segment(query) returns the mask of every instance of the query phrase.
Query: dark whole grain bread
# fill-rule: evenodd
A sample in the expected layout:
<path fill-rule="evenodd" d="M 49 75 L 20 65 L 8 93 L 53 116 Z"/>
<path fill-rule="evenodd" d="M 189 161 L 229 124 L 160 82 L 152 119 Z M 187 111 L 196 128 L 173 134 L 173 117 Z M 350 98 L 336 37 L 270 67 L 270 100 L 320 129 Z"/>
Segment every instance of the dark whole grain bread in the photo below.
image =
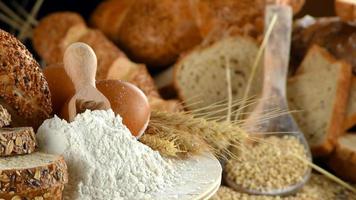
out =
<path fill-rule="evenodd" d="M 54 186 L 66 184 L 68 181 L 68 177 L 67 166 L 62 156 L 43 153 L 39 152 L 37 152 L 27 155 L 6 157 L 0 159 L 0 194 L 18 193 L 22 193 L 27 192 L 31 190 L 39 190 L 49 188 Z"/>
<path fill-rule="evenodd" d="M 293 32 L 292 39 L 291 64 L 296 68 L 297 68 L 306 54 L 309 48 L 314 45 L 318 45 L 322 47 L 327 49 L 330 53 L 338 59 L 342 59 L 347 62 L 350 63 L 353 68 L 353 73 L 356 74 L 356 27 L 346 23 L 342 22 L 339 18 L 335 17 L 327 17 L 323 18 L 316 18 L 314 22 L 307 26 L 303 27 L 297 26 Z"/>
<path fill-rule="evenodd" d="M 10 125 L 11 120 L 11 116 L 9 112 L 2 106 L 0 104 L 0 128 L 6 126 Z"/>
<path fill-rule="evenodd" d="M 0 30 L 0 104 L 8 110 L 12 117 L 12 126 L 31 126 L 35 128 L 39 126 L 42 122 L 50 116 L 52 110 L 49 87 L 37 62 L 23 44 L 13 36 L 2 30 Z"/>
<path fill-rule="evenodd" d="M 313 46 L 308 52 L 297 72 L 296 75 L 288 80 L 288 84 L 287 93 L 289 105 L 291 110 L 296 110 L 301 112 L 294 112 L 293 115 L 306 138 L 310 146 L 314 156 L 325 156 L 330 154 L 333 150 L 338 137 L 344 133 L 343 126 L 346 110 L 349 91 L 351 80 L 351 68 L 349 64 L 345 62 L 337 60 L 324 49 L 318 46 Z"/>
<path fill-rule="evenodd" d="M 35 134 L 32 127 L 21 127 L 17 128 L 1 128 L 0 131 L 0 157 L 7 156 L 29 154 L 34 152 L 37 145 L 37 140 L 36 142 Z"/>
<path fill-rule="evenodd" d="M 62 200 L 62 194 L 64 187 L 63 183 L 58 185 L 42 189 L 31 189 L 24 192 L 17 193 L 13 192 L 1 193 L 0 191 L 0 199 L 3 200 Z"/>

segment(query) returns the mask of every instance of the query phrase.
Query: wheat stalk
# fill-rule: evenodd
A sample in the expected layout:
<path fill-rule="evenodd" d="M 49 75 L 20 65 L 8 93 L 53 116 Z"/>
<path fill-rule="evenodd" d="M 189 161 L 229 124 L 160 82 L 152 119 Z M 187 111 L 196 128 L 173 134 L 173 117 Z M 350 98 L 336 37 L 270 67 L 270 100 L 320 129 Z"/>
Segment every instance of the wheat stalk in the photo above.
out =
<path fill-rule="evenodd" d="M 179 153 L 182 153 L 182 151 L 178 149 L 179 148 L 175 145 L 174 141 L 163 138 L 158 135 L 152 134 L 144 134 L 139 140 L 154 150 L 161 152 L 159 153 L 161 154 L 168 157 L 177 157 Z"/>

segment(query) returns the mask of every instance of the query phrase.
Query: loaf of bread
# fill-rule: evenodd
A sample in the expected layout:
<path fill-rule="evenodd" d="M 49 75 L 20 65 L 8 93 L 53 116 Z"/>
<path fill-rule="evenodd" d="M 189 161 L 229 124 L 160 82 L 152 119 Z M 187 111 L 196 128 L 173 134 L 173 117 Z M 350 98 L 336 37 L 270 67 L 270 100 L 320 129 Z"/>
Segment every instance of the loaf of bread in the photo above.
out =
<path fill-rule="evenodd" d="M 342 22 L 336 17 L 330 18 L 317 18 L 314 22 L 309 25 L 305 27 L 297 27 L 294 31 L 292 37 L 292 45 L 291 58 L 292 63 L 296 68 L 300 63 L 306 54 L 309 48 L 315 44 L 327 49 L 330 53 L 338 59 L 342 59 L 351 64 L 353 68 L 353 73 L 356 74 L 356 26 L 352 26 L 346 23 Z"/>
<path fill-rule="evenodd" d="M 228 37 L 205 47 L 199 47 L 184 56 L 178 61 L 174 67 L 174 83 L 179 96 L 189 110 L 194 110 L 208 107 L 219 102 L 227 101 L 228 93 L 226 69 L 230 68 L 232 98 L 235 102 L 243 98 L 248 80 L 251 73 L 252 66 L 257 55 L 258 47 L 257 43 L 251 38 L 246 36 L 235 36 L 233 37 Z M 254 97 L 260 93 L 262 85 L 262 67 L 259 63 L 248 97 Z M 218 114 L 226 115 L 226 111 Z M 239 106 L 235 105 L 234 110 Z"/>
<path fill-rule="evenodd" d="M 344 131 L 346 131 L 356 125 L 356 77 L 353 76 L 352 78 L 349 95 L 347 107 L 346 111 L 346 115 L 344 125 Z"/>
<path fill-rule="evenodd" d="M 345 22 L 356 23 L 356 1 L 350 0 L 335 0 L 335 10 L 337 15 Z"/>
<path fill-rule="evenodd" d="M 13 36 L 2 30 L 0 30 L 0 98 L 0 104 L 12 115 L 12 126 L 32 126 L 36 128 L 46 119 L 49 118 L 52 109 L 51 105 L 50 92 L 46 81 L 43 75 L 39 65 L 23 44 Z"/>
<path fill-rule="evenodd" d="M 346 134 L 338 139 L 337 142 L 335 150 L 329 161 L 329 166 L 334 170 L 335 174 L 336 174 L 341 177 L 348 181 L 350 181 L 354 183 L 356 183 L 356 134 Z"/>
<path fill-rule="evenodd" d="M 35 134 L 32 127 L 21 127 L 19 128 L 1 128 L 0 131 L 0 157 L 7 156 L 17 155 L 28 154 L 33 153 L 37 145 L 37 140 L 36 142 Z"/>
<path fill-rule="evenodd" d="M 20 193 L 20 194 L 34 189 L 39 190 L 46 189 L 55 186 L 66 184 L 68 181 L 68 177 L 67 166 L 62 156 L 55 155 L 36 152 L 31 154 L 22 156 L 16 156 L 1 158 L 0 161 L 0 184 L 0 196 L 3 194 Z"/>
<path fill-rule="evenodd" d="M 263 33 L 263 21 L 264 11 L 266 3 L 275 2 L 271 0 L 187 0 L 180 1 L 172 0 L 143 0 L 139 1 L 119 0 L 109 0 L 102 3 L 98 6 L 92 15 L 91 21 L 93 25 L 101 30 L 110 38 L 114 41 L 132 58 L 136 61 L 145 63 L 150 67 L 156 68 L 169 65 L 174 63 L 180 53 L 185 51 L 200 43 L 201 39 L 217 32 L 222 32 L 227 28 L 233 26 L 240 30 L 238 32 L 254 36 L 261 36 Z M 297 13 L 304 4 L 304 0 L 288 0 Z"/>
<path fill-rule="evenodd" d="M 0 104 L 0 128 L 6 126 L 10 125 L 11 120 L 11 116 L 9 112 L 2 106 Z"/>
<path fill-rule="evenodd" d="M 331 153 L 337 139 L 343 132 L 343 124 L 345 116 L 349 90 L 351 79 L 351 67 L 347 63 L 337 60 L 324 49 L 314 45 L 308 52 L 297 72 L 295 76 L 288 81 L 288 86 L 287 90 L 290 109 L 300 111 L 293 114 L 298 124 L 308 141 L 314 156 L 324 156 Z"/>
<path fill-rule="evenodd" d="M 13 192 L 5 193 L 1 193 L 0 191 L 0 198 L 3 200 L 62 200 L 62 194 L 64 187 L 63 183 L 58 185 L 42 189 L 36 189 L 26 190 L 25 192 L 17 193 Z"/>

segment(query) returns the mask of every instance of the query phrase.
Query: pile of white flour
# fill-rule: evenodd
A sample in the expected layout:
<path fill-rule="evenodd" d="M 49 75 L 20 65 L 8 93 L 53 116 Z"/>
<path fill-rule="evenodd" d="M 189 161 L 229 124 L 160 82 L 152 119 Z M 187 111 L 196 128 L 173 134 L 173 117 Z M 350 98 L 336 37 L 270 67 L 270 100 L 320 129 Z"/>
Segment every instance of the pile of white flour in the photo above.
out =
<path fill-rule="evenodd" d="M 88 111 L 78 115 L 72 123 L 69 123 L 56 117 L 45 121 L 38 130 L 37 137 L 41 149 L 47 153 L 63 154 L 68 165 L 69 175 L 69 184 L 65 187 L 64 196 L 65 200 L 111 199 L 115 200 L 138 199 L 151 199 L 151 194 L 171 185 L 178 180 L 172 165 L 162 158 L 159 153 L 139 142 L 133 137 L 128 129 L 122 124 L 122 120 L 120 116 L 115 116 L 112 110 L 104 111 Z"/>

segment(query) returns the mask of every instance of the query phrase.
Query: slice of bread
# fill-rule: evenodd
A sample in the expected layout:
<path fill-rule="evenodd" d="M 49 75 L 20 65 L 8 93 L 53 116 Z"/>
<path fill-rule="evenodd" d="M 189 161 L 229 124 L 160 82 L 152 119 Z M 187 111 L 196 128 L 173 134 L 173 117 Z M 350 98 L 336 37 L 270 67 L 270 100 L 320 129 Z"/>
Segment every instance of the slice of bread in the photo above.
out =
<path fill-rule="evenodd" d="M 288 81 L 288 99 L 291 110 L 295 110 L 302 111 L 293 113 L 298 124 L 308 141 L 314 156 L 323 156 L 331 153 L 337 139 L 343 132 L 343 123 L 345 115 L 349 90 L 351 79 L 351 66 L 335 59 L 324 49 L 314 45 L 309 51 L 303 61 L 295 76 Z"/>
<path fill-rule="evenodd" d="M 356 183 L 356 134 L 346 134 L 338 139 L 337 142 L 336 149 L 334 153 L 329 161 L 329 165 L 334 171 L 337 175 L 345 179 L 346 180 Z"/>
<path fill-rule="evenodd" d="M 19 128 L 1 128 L 0 131 L 0 156 L 6 156 L 15 155 L 28 154 L 33 153 L 37 145 L 37 140 L 36 142 L 35 134 L 32 127 L 21 127 Z"/>
<path fill-rule="evenodd" d="M 62 195 L 64 187 L 64 186 L 65 185 L 62 184 L 58 185 L 43 189 L 34 189 L 28 190 L 25 192 L 20 193 L 16 193 L 12 192 L 4 193 L 0 191 L 0 199 L 3 200 L 62 200 Z"/>
<path fill-rule="evenodd" d="M 11 119 L 11 115 L 9 113 L 4 107 L 0 105 L 0 128 L 6 126 L 10 125 Z"/>
<path fill-rule="evenodd" d="M 228 65 L 230 68 L 232 99 L 237 100 L 243 97 L 250 74 L 252 66 L 256 57 L 258 49 L 257 43 L 251 38 L 244 36 L 233 36 L 218 41 L 209 46 L 195 49 L 182 58 L 174 67 L 174 83 L 180 97 L 186 105 L 189 110 L 199 109 L 227 99 L 228 91 L 226 69 Z M 262 68 L 260 63 L 258 67 L 250 90 L 249 97 L 260 93 L 262 84 Z"/>
<path fill-rule="evenodd" d="M 28 155 L 16 156 L 0 158 L 0 193 L 21 193 L 25 192 L 29 190 L 38 189 L 45 189 L 54 186 L 67 183 L 68 181 L 68 177 L 67 166 L 62 156 L 36 152 Z"/>
<path fill-rule="evenodd" d="M 356 125 L 356 77 L 353 76 L 352 78 L 350 90 L 348 102 L 346 113 L 346 118 L 344 124 L 344 131 L 346 131 Z"/>
<path fill-rule="evenodd" d="M 342 20 L 346 22 L 356 23 L 356 1 L 354 0 L 335 0 L 335 9 L 336 13 L 341 19 Z"/>

